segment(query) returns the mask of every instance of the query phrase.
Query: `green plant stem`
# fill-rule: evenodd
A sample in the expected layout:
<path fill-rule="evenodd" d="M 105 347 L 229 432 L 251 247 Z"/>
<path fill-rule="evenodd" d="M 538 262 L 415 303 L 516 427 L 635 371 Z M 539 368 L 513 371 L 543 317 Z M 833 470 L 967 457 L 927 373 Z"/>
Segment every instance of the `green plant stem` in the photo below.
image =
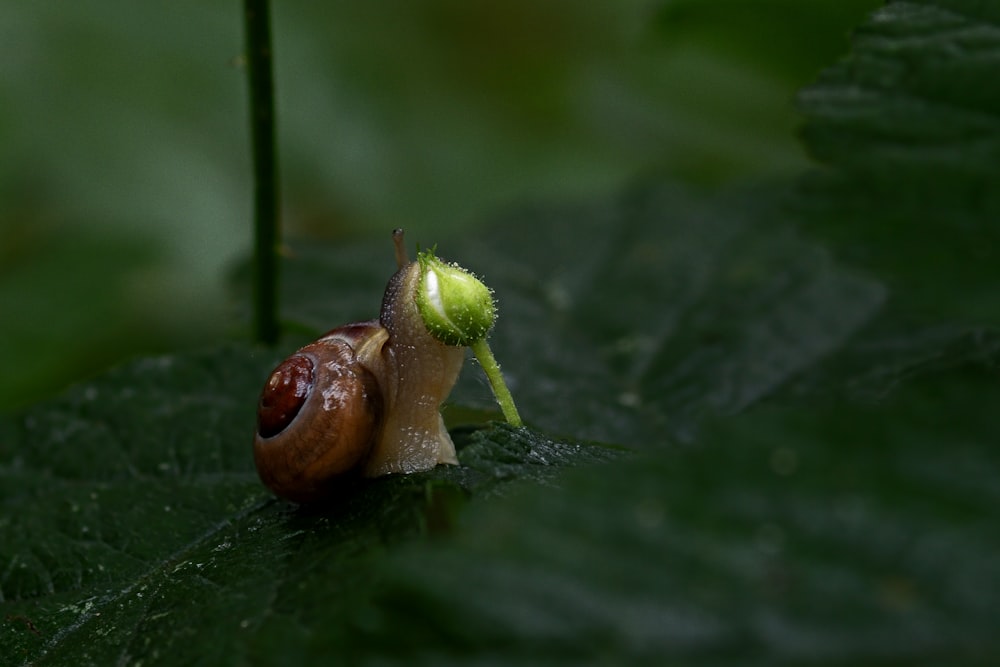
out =
<path fill-rule="evenodd" d="M 254 301 L 254 333 L 257 340 L 266 344 L 273 344 L 278 338 L 278 319 L 277 288 L 278 280 L 279 196 L 277 185 L 278 164 L 275 143 L 275 125 L 269 5 L 268 0 L 244 0 L 246 66 L 248 80 L 253 169 L 255 247 L 253 271 Z"/>
<path fill-rule="evenodd" d="M 480 363 L 491 385 L 493 392 L 506 420 L 513 426 L 520 427 L 523 423 L 516 408 L 512 397 L 503 378 L 500 368 L 485 338 L 481 338 L 470 345 L 473 352 Z"/>

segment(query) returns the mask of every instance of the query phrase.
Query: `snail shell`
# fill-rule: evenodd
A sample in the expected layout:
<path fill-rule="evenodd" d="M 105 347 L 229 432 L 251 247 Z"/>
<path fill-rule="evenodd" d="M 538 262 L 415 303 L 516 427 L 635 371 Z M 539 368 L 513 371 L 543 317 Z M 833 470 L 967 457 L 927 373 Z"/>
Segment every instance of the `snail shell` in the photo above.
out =
<path fill-rule="evenodd" d="M 254 441 L 254 460 L 261 479 L 276 494 L 298 502 L 314 500 L 327 494 L 330 481 L 361 467 L 370 455 L 379 434 L 385 411 L 385 403 L 376 375 L 381 368 L 381 351 L 389 335 L 376 320 L 339 327 L 299 350 L 279 365 L 268 378 L 259 400 L 257 432 Z"/>

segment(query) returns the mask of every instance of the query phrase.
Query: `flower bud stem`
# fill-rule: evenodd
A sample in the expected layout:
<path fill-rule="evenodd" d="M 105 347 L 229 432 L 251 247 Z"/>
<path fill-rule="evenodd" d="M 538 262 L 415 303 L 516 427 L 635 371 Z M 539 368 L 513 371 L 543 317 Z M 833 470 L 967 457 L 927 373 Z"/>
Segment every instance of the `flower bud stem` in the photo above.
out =
<path fill-rule="evenodd" d="M 519 428 L 523 423 L 514 404 L 513 399 L 504 380 L 498 364 L 491 350 L 485 337 L 473 342 L 470 347 L 483 369 L 490 383 L 496 399 L 508 423 Z"/>

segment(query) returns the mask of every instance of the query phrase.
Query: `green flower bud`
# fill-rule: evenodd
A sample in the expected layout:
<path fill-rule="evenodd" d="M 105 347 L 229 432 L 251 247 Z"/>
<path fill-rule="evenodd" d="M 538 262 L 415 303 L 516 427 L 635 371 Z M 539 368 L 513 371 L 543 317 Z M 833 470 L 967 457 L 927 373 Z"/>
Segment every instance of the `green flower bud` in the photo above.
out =
<path fill-rule="evenodd" d="M 418 258 L 420 274 L 416 298 L 418 310 L 428 330 L 434 338 L 448 345 L 457 346 L 469 346 L 485 337 L 493 325 L 496 317 L 496 309 L 491 290 L 473 275 L 456 264 L 448 264 L 436 257 L 432 250 L 419 253 Z"/>

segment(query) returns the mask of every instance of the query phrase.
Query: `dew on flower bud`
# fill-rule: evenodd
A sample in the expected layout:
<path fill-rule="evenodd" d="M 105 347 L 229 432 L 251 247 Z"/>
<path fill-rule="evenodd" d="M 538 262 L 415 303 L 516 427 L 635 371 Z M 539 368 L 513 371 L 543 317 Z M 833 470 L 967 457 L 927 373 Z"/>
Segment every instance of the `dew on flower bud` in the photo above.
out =
<path fill-rule="evenodd" d="M 429 251 L 420 254 L 418 259 L 421 269 L 420 283 L 416 297 L 418 309 L 428 330 L 435 338 L 448 345 L 467 346 L 485 337 L 495 321 L 496 311 L 491 290 L 473 275 L 457 265 L 444 263 Z"/>

